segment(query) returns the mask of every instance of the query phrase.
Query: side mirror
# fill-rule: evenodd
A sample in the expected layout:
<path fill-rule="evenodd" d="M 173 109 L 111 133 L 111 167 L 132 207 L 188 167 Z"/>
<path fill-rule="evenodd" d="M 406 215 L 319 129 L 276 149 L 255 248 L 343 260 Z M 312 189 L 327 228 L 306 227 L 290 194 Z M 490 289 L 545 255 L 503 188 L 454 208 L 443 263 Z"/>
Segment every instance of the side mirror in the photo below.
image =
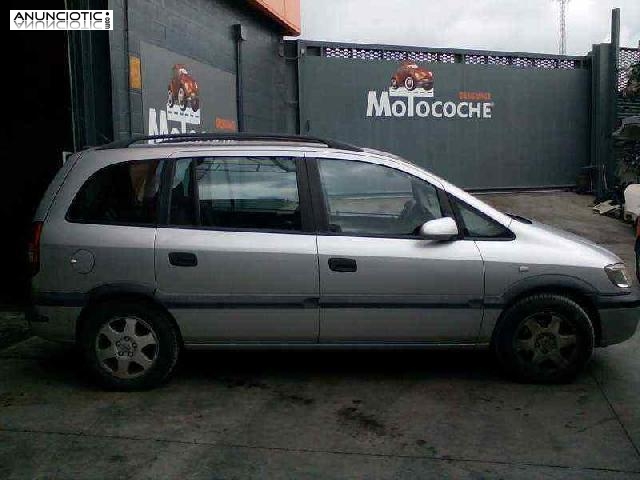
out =
<path fill-rule="evenodd" d="M 457 237 L 459 233 L 455 220 L 449 217 L 440 218 L 428 221 L 420 227 L 420 236 L 426 239 L 440 241 L 448 241 Z"/>

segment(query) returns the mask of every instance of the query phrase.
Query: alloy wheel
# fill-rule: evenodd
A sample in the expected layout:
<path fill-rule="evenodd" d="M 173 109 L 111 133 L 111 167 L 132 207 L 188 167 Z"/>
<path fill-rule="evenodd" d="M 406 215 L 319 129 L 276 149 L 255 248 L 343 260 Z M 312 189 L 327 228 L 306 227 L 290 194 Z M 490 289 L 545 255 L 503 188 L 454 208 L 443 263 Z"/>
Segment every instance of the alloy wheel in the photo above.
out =
<path fill-rule="evenodd" d="M 100 366 L 113 376 L 123 379 L 135 378 L 145 373 L 155 364 L 158 354 L 158 337 L 150 325 L 139 317 L 115 317 L 106 322 L 100 329 L 96 338 L 95 351 Z"/>
<path fill-rule="evenodd" d="M 564 317 L 553 312 L 540 312 L 527 317 L 518 328 L 514 340 L 514 350 L 519 360 L 532 369 L 541 373 L 551 374 L 563 370 L 573 362 L 577 353 L 578 338 L 573 324 Z"/>

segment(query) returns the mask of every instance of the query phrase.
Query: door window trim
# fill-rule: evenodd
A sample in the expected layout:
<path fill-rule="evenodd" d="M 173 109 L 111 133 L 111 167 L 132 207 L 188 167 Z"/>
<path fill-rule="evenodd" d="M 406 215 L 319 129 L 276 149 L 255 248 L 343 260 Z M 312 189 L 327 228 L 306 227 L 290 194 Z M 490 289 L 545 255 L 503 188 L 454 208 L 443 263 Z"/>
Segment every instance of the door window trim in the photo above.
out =
<path fill-rule="evenodd" d="M 197 152 L 193 155 L 185 155 L 166 159 L 167 163 L 165 167 L 166 173 L 162 178 L 161 203 L 161 220 L 158 224 L 158 228 L 230 232 L 248 232 L 290 234 L 297 235 L 307 235 L 316 233 L 316 229 L 313 212 L 305 157 L 299 157 L 288 155 L 281 155 L 265 153 L 258 154 L 252 153 L 220 153 L 203 155 Z M 293 160 L 296 167 L 296 178 L 301 219 L 301 230 L 271 229 L 267 228 L 245 227 L 204 226 L 200 224 L 199 202 L 197 185 L 195 175 L 194 160 L 213 157 L 226 158 L 244 158 L 248 157 L 269 159 L 275 157 Z M 191 180 L 192 195 L 197 225 L 178 225 L 170 223 L 171 201 L 171 188 L 177 160 L 191 159 L 189 165 Z"/>
<path fill-rule="evenodd" d="M 323 157 L 307 157 L 307 168 L 309 179 L 310 191 L 314 214 L 315 222 L 317 226 L 317 234 L 323 236 L 334 236 L 368 238 L 382 238 L 408 240 L 426 240 L 419 235 L 413 235 L 409 234 L 401 235 L 386 234 L 342 232 L 334 232 L 329 230 L 329 213 L 327 210 L 327 200 L 324 195 L 318 162 L 320 160 L 357 162 L 392 169 L 428 184 L 436 190 L 441 210 L 443 217 L 449 217 L 454 219 L 458 225 L 458 220 L 454 215 L 454 211 L 449 198 L 446 192 L 430 182 L 403 170 L 395 167 L 377 163 L 364 161 L 359 159 L 337 158 Z"/>

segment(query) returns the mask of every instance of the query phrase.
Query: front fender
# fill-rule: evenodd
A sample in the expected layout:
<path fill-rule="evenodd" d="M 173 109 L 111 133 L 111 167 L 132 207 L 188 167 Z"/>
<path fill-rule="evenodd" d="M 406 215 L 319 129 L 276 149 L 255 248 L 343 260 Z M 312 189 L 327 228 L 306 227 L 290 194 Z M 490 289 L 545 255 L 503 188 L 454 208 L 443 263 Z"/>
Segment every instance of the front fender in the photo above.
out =
<path fill-rule="evenodd" d="M 580 278 L 569 275 L 557 274 L 542 274 L 521 279 L 509 286 L 502 295 L 493 297 L 488 297 L 484 300 L 486 305 L 499 306 L 506 306 L 511 303 L 517 298 L 525 295 L 530 292 L 545 290 L 570 291 L 578 293 L 591 298 L 596 296 L 598 291 L 592 284 Z"/>
<path fill-rule="evenodd" d="M 501 295 L 491 296 L 486 296 L 484 300 L 484 312 L 479 334 L 479 343 L 490 343 L 496 326 L 506 308 L 519 298 L 542 291 L 570 292 L 587 297 L 594 301 L 598 291 L 593 285 L 580 278 L 568 275 L 558 274 L 542 274 L 525 278 L 512 283 Z"/>

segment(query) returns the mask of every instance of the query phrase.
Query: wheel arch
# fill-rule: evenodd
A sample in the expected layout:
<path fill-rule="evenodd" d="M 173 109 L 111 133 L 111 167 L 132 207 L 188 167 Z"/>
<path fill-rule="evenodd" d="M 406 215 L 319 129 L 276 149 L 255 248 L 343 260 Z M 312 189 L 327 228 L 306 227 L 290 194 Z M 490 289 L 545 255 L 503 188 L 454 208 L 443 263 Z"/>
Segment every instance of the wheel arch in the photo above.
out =
<path fill-rule="evenodd" d="M 154 309 L 160 310 L 171 322 L 177 334 L 180 348 L 184 346 L 180 329 L 175 319 L 168 309 L 155 298 L 155 289 L 149 286 L 133 284 L 109 284 L 94 288 L 87 294 L 87 300 L 80 313 L 76 325 L 75 337 L 77 342 L 81 337 L 81 333 L 86 321 L 95 309 L 108 302 L 127 301 L 133 301 L 145 304 Z"/>
<path fill-rule="evenodd" d="M 565 296 L 578 304 L 587 314 L 593 326 L 595 337 L 595 344 L 599 345 L 601 338 L 601 325 L 599 315 L 594 298 L 596 293 L 595 288 L 583 280 L 574 277 L 557 275 L 549 275 L 530 278 L 522 281 L 511 287 L 503 296 L 503 307 L 493 328 L 491 336 L 491 343 L 494 344 L 497 333 L 506 314 L 511 307 L 523 299 L 537 294 L 551 294 Z"/>

